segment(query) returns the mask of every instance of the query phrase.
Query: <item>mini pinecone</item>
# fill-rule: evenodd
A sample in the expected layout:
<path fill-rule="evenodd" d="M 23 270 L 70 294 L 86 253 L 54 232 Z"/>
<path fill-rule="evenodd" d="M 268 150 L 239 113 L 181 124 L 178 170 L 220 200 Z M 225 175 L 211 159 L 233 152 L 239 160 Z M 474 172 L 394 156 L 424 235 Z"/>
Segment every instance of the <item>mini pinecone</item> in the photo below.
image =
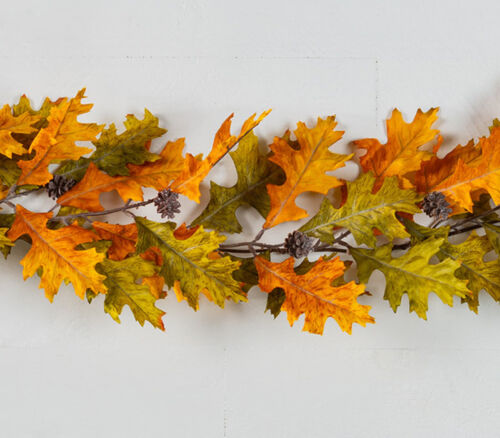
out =
<path fill-rule="evenodd" d="M 446 200 L 444 195 L 440 192 L 431 192 L 425 196 L 423 201 L 422 208 L 425 213 L 430 217 L 440 219 L 447 219 L 452 210 L 449 206 L 449 204 Z"/>
<path fill-rule="evenodd" d="M 284 246 L 288 253 L 295 258 L 299 258 L 307 256 L 312 249 L 313 245 L 313 239 L 309 237 L 303 233 L 299 231 L 294 231 L 288 235 L 284 242 Z"/>
<path fill-rule="evenodd" d="M 181 204 L 178 200 L 179 195 L 175 192 L 173 192 L 169 189 L 165 189 L 160 191 L 154 201 L 157 211 L 161 216 L 162 218 L 167 217 L 170 219 L 174 218 L 175 214 L 179 213 Z"/>
<path fill-rule="evenodd" d="M 53 179 L 48 183 L 46 185 L 47 191 L 49 196 L 54 199 L 57 199 L 76 185 L 77 181 L 73 180 L 74 179 L 69 179 L 61 175 L 54 175 Z"/>

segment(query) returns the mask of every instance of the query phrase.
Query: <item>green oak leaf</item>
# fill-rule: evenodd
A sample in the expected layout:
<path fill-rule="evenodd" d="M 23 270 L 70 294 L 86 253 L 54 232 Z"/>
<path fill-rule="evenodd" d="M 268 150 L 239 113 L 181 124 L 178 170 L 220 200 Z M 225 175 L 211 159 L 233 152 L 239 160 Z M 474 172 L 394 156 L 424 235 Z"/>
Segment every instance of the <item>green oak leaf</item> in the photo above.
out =
<path fill-rule="evenodd" d="M 412 243 L 421 242 L 429 238 L 436 237 L 444 238 L 443 243 L 435 255 L 441 260 L 450 259 L 459 263 L 460 267 L 455 273 L 456 277 L 463 280 L 468 280 L 467 285 L 472 294 L 466 296 L 462 301 L 467 302 L 470 309 L 477 313 L 479 304 L 479 292 L 484 289 L 495 301 L 500 301 L 500 264 L 498 259 L 486 262 L 484 260 L 485 255 L 493 249 L 492 243 L 487 236 L 479 236 L 473 231 L 463 243 L 455 245 L 447 241 L 449 229 L 449 227 L 432 228 L 428 228 L 405 219 L 404 223 L 411 236 Z M 486 229 L 489 224 L 484 224 Z"/>
<path fill-rule="evenodd" d="M 487 237 L 489 238 L 490 242 L 494 249 L 497 254 L 500 255 L 500 226 L 496 225 L 488 224 L 483 224 L 486 234 Z"/>
<path fill-rule="evenodd" d="M 106 276 L 104 283 L 108 289 L 104 302 L 104 309 L 115 321 L 120 322 L 119 317 L 125 305 L 129 306 L 136 320 L 143 326 L 146 320 L 156 328 L 164 329 L 163 323 L 161 318 L 166 313 L 155 306 L 156 298 L 151 292 L 149 285 L 140 283 L 141 279 L 153 276 L 158 270 L 157 266 L 137 255 L 118 261 L 107 259 L 97 265 L 96 270 L 100 273 Z M 91 302 L 92 296 L 87 295 L 87 299 Z"/>
<path fill-rule="evenodd" d="M 247 205 L 254 207 L 263 217 L 267 217 L 270 207 L 270 202 L 266 187 L 267 184 L 280 184 L 283 180 L 283 171 L 259 152 L 258 139 L 251 131 L 240 142 L 237 150 L 230 153 L 236 169 L 238 177 L 237 183 L 231 187 L 221 186 L 212 181 L 210 188 L 210 200 L 205 210 L 191 224 L 196 225 L 203 225 L 204 227 L 231 233 L 240 233 L 242 228 L 236 217 L 236 211 L 240 206 Z"/>
<path fill-rule="evenodd" d="M 95 163 L 99 169 L 111 176 L 130 175 L 126 164 L 133 164 L 140 165 L 158 160 L 161 156 L 150 152 L 147 148 L 148 142 L 155 138 L 162 136 L 167 131 L 158 126 L 158 119 L 146 109 L 143 120 L 138 119 L 133 115 L 127 115 L 124 125 L 126 130 L 119 135 L 114 124 L 109 125 L 107 129 L 103 130 L 98 140 L 94 142 L 96 149 L 90 157 L 64 161 L 58 168 L 55 173 L 78 181 L 82 179 L 90 163 Z"/>
<path fill-rule="evenodd" d="M 187 300 L 190 306 L 197 310 L 199 295 L 203 290 L 207 290 L 213 301 L 221 307 L 224 307 L 225 299 L 231 299 L 236 302 L 247 300 L 238 282 L 233 278 L 232 274 L 239 266 L 239 262 L 231 260 L 229 256 L 219 257 L 214 253 L 226 238 L 216 232 L 206 232 L 201 225 L 189 238 L 177 239 L 174 234 L 175 224 L 171 222 L 163 223 L 154 222 L 142 217 L 137 217 L 138 239 L 136 247 L 137 253 L 142 253 L 152 247 L 158 248 L 162 255 L 163 263 L 159 272 L 164 278 L 166 283 L 170 288 L 176 283 L 180 291 Z"/>
<path fill-rule="evenodd" d="M 265 312 L 269 310 L 272 315 L 276 319 L 281 312 L 281 308 L 286 298 L 286 294 L 283 288 L 277 287 L 268 294 Z"/>
<path fill-rule="evenodd" d="M 2 155 L 0 157 L 0 187 L 3 183 L 4 186 L 11 187 L 17 182 L 21 173 L 21 169 L 17 165 L 15 159 L 10 159 Z"/>
<path fill-rule="evenodd" d="M 337 210 L 325 197 L 318 213 L 308 222 L 298 230 L 304 233 L 317 238 L 326 243 L 334 243 L 334 229 L 338 227 L 345 227 L 352 233 L 357 243 L 375 247 L 377 240 L 373 232 L 375 227 L 390 239 L 407 237 L 408 233 L 396 216 L 396 212 L 404 212 L 412 214 L 420 212 L 416 204 L 421 198 L 415 191 L 399 189 L 397 176 L 386 178 L 381 187 L 376 193 L 371 193 L 375 180 L 371 172 L 362 175 L 352 182 L 347 182 L 347 199 L 343 206 Z"/>
<path fill-rule="evenodd" d="M 458 262 L 449 258 L 437 264 L 428 264 L 431 257 L 437 253 L 444 242 L 444 238 L 430 238 L 413 246 L 403 256 L 392 258 L 392 244 L 383 245 L 374 249 L 350 248 L 350 252 L 358 265 L 358 279 L 363 283 L 367 282 L 374 270 L 379 270 L 385 275 L 386 285 L 384 299 L 388 300 L 395 313 L 400 304 L 403 294 L 408 294 L 410 311 L 415 311 L 419 317 L 426 319 L 426 312 L 428 308 L 428 294 L 433 291 L 446 304 L 453 306 L 453 295 L 463 298 L 470 295 L 466 281 L 457 278 L 454 274 L 461 267 Z"/>

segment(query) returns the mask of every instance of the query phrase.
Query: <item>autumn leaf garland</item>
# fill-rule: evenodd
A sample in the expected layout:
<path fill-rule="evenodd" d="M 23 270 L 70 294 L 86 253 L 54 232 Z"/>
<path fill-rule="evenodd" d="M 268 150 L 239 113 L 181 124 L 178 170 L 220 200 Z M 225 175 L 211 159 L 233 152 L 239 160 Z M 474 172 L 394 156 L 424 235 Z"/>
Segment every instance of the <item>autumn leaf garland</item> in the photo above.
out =
<path fill-rule="evenodd" d="M 321 335 L 329 318 L 334 319 L 342 330 L 351 333 L 353 324 L 364 326 L 375 321 L 369 306 L 381 293 L 365 288 L 375 269 L 386 278 L 384 298 L 396 313 L 407 297 L 409 310 L 426 319 L 431 292 L 450 306 L 460 300 L 477 314 L 483 291 L 500 303 L 500 206 L 500 122 L 494 121 L 487 136 L 458 146 L 444 155 L 439 152 L 443 140 L 435 127 L 438 109 L 418 110 L 412 121 L 405 121 L 401 112 L 395 109 L 387 122 L 387 142 L 362 138 L 352 143 L 359 154 L 361 173 L 354 181 L 345 181 L 331 172 L 356 159 L 354 154 L 343 155 L 334 150 L 343 135 L 334 116 L 319 118 L 311 127 L 300 121 L 295 130 L 276 136 L 266 150 L 253 131 L 270 112 L 248 118 L 237 133 L 231 133 L 232 114 L 216 132 L 211 150 L 203 157 L 184 153 L 185 139 L 167 140 L 159 150 L 151 144 L 167 132 L 147 109 L 142 118 L 127 114 L 122 132 L 116 127 L 78 121 L 79 116 L 90 112 L 92 105 L 83 102 L 85 89 L 72 98 L 46 99 L 39 109 L 33 109 L 27 96 L 0 109 L 0 250 L 6 258 L 19 240 L 30 246 L 22 261 L 24 279 L 37 275 L 48 299 L 52 302 L 62 283 L 71 284 L 77 296 L 93 303 L 103 294 L 104 311 L 118 322 L 126 306 L 137 321 L 164 330 L 162 301 L 171 289 L 179 300 L 198 310 L 201 297 L 223 308 L 227 301 L 243 303 L 253 298 L 248 292 L 255 286 L 268 295 L 266 308 L 275 317 L 285 311 L 291 326 L 304 314 L 304 330 Z M 200 187 L 213 167 L 229 153 L 238 176 L 231 188 L 210 182 L 210 198 L 204 210 L 188 224 L 174 222 L 184 197 L 199 203 L 201 199 Z M 243 206 L 255 209 L 262 217 L 262 228 L 252 241 L 238 241 L 233 237 L 244 229 L 236 213 Z M 286 222 L 294 223 L 296 229 L 276 245 L 264 242 L 267 230 Z M 313 217 L 297 203 L 298 196 L 316 192 L 324 197 Z M 29 194 L 45 193 L 56 201 L 40 212 L 29 208 Z M 116 191 L 123 204 L 108 209 L 100 194 Z M 144 217 L 138 211 L 149 204 L 158 211 L 159 221 Z M 113 213 L 127 213 L 131 219 L 125 224 L 113 219 Z M 356 269 L 357 281 L 345 280 L 346 269 Z M 153 189 L 157 194 L 145 198 Z"/>

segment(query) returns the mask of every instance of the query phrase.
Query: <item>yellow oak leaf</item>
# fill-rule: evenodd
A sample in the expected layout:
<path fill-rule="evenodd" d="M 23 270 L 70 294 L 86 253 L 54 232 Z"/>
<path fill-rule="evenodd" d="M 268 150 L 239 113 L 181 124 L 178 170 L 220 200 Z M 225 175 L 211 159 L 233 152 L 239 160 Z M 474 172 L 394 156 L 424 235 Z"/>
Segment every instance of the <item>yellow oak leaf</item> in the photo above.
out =
<path fill-rule="evenodd" d="M 286 175 L 286 181 L 281 185 L 268 184 L 267 188 L 270 198 L 271 207 L 263 228 L 270 228 L 283 222 L 302 219 L 308 215 L 306 211 L 295 204 L 296 197 L 305 192 L 327 193 L 329 189 L 342 185 L 341 181 L 334 176 L 326 175 L 326 171 L 331 171 L 344 166 L 346 161 L 354 155 L 343 155 L 330 152 L 329 147 L 340 139 L 344 132 L 335 130 L 336 125 L 335 116 L 331 116 L 324 119 L 318 118 L 316 126 L 309 128 L 302 122 L 297 123 L 297 128 L 294 132 L 298 143 L 292 144 L 286 136 L 282 138 L 276 136 L 271 147 L 273 154 L 269 159 L 283 169 Z"/>
<path fill-rule="evenodd" d="M 90 111 L 93 105 L 80 103 L 84 96 L 85 89 L 81 89 L 73 99 L 61 99 L 58 105 L 52 107 L 47 119 L 48 125 L 40 130 L 31 144 L 29 151 L 36 153 L 32 159 L 17 162 L 22 171 L 17 185 L 43 185 L 49 182 L 53 177 L 48 168 L 50 164 L 69 159 L 76 160 L 93 149 L 77 146 L 76 141 L 93 141 L 104 126 L 91 123 L 79 123 L 77 117 Z"/>
<path fill-rule="evenodd" d="M 17 116 L 13 116 L 11 107 L 9 105 L 5 105 L 0 110 L 0 153 L 11 159 L 13 154 L 20 155 L 24 154 L 28 152 L 24 147 L 23 144 L 15 140 L 12 136 L 12 134 L 29 134 L 37 130 L 32 126 L 39 121 L 39 117 L 32 115 L 27 111 Z"/>
<path fill-rule="evenodd" d="M 326 320 L 330 317 L 334 318 L 342 330 L 351 333 L 353 323 L 360 323 L 363 327 L 367 323 L 374 323 L 374 318 L 369 315 L 370 306 L 362 305 L 357 302 L 357 297 L 364 293 L 364 285 L 359 285 L 352 281 L 348 283 L 332 286 L 332 282 L 344 274 L 345 267 L 343 262 L 338 257 L 326 261 L 322 256 L 306 274 L 300 275 L 294 271 L 294 260 L 292 256 L 281 263 L 274 263 L 259 256 L 254 259 L 259 278 L 259 286 L 264 292 L 271 293 L 276 287 L 284 290 L 286 297 L 281 307 L 286 312 L 290 325 L 294 324 L 301 314 L 305 313 L 305 322 L 303 330 L 322 335 Z"/>
<path fill-rule="evenodd" d="M 256 113 L 245 121 L 238 135 L 231 135 L 230 129 L 231 125 L 232 114 L 225 120 L 217 132 L 215 136 L 212 148 L 210 152 L 204 160 L 188 153 L 186 156 L 183 170 L 171 185 L 171 190 L 184 195 L 190 199 L 199 203 L 200 197 L 200 192 L 199 187 L 201 182 L 206 176 L 214 165 L 232 148 L 244 137 L 248 134 L 269 114 L 270 110 L 264 112 L 255 120 Z"/>
<path fill-rule="evenodd" d="M 355 144 L 358 148 L 367 150 L 366 154 L 359 158 L 364 172 L 372 171 L 377 179 L 374 190 L 379 188 L 384 178 L 397 175 L 403 188 L 409 188 L 413 186 L 404 176 L 419 169 L 422 161 L 429 159 L 434 154 L 419 148 L 438 137 L 439 131 L 431 128 L 437 117 L 438 108 L 433 108 L 424 113 L 419 109 L 411 123 L 405 122 L 400 111 L 395 109 L 386 123 L 387 131 L 387 142 L 384 146 L 376 139 L 372 138 L 356 140 Z"/>
<path fill-rule="evenodd" d="M 106 293 L 106 287 L 103 283 L 104 277 L 95 270 L 95 266 L 105 258 L 104 254 L 98 253 L 95 248 L 84 250 L 76 250 L 75 247 L 83 243 L 97 240 L 94 233 L 74 224 L 55 230 L 47 228 L 47 222 L 52 217 L 52 213 L 34 213 L 17 204 L 15 220 L 6 237 L 14 241 L 26 234 L 30 236 L 32 245 L 26 256 L 20 262 L 24 268 L 23 273 L 25 279 L 32 276 L 42 267 L 40 287 L 44 289 L 47 298 L 52 301 L 62 282 L 72 282 L 76 295 L 83 299 L 88 288 L 95 293 Z"/>

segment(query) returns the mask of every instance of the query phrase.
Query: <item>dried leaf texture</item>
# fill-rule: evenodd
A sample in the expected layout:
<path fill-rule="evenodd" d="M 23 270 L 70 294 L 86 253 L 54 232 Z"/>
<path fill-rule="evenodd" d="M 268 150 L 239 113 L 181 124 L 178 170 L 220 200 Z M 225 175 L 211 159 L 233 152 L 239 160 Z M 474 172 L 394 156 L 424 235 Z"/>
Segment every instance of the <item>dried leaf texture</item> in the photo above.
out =
<path fill-rule="evenodd" d="M 97 253 L 94 248 L 85 250 L 76 250 L 75 247 L 82 243 L 94 241 L 96 237 L 92 232 L 73 224 L 57 230 L 47 229 L 47 222 L 52 217 L 52 213 L 34 213 L 18 205 L 16 209 L 15 221 L 7 235 L 13 241 L 26 234 L 30 236 L 32 245 L 26 256 L 21 260 L 21 264 L 24 268 L 23 273 L 25 279 L 34 275 L 42 267 L 40 287 L 44 289 L 47 298 L 52 301 L 60 286 L 63 281 L 72 283 L 76 294 L 82 299 L 87 289 L 91 289 L 95 293 L 106 293 L 106 288 L 103 283 L 104 277 L 95 270 L 95 266 L 104 259 L 104 254 Z"/>
<path fill-rule="evenodd" d="M 314 192 L 324 194 L 330 189 L 342 185 L 341 181 L 334 176 L 326 175 L 326 171 L 331 171 L 343 166 L 353 156 L 332 153 L 328 148 L 342 137 L 344 131 L 335 131 L 336 123 L 334 115 L 324 119 L 318 118 L 316 126 L 309 128 L 303 123 L 299 122 L 294 132 L 297 140 L 296 148 L 286 137 L 282 138 L 276 137 L 270 147 L 273 153 L 270 160 L 282 168 L 286 176 L 285 182 L 281 185 L 266 185 L 270 198 L 271 208 L 263 228 L 270 228 L 284 222 L 302 219 L 308 215 L 306 211 L 296 205 L 295 200 L 301 194 L 307 192 Z"/>
<path fill-rule="evenodd" d="M 305 314 L 305 322 L 303 330 L 322 335 L 326 320 L 330 317 L 334 318 L 342 330 L 351 333 L 353 323 L 360 323 L 363 327 L 367 323 L 373 323 L 374 319 L 368 314 L 370 306 L 360 305 L 356 298 L 364 292 L 364 286 L 351 282 L 344 284 L 332 286 L 332 282 L 344 273 L 344 263 L 338 258 L 326 261 L 321 257 L 305 275 L 297 275 L 294 270 L 294 259 L 290 258 L 280 263 L 273 263 L 261 257 L 256 257 L 255 262 L 259 277 L 259 287 L 265 292 L 270 293 L 277 288 L 284 289 L 286 297 L 281 307 L 287 314 L 290 325 L 294 324 L 301 314 Z"/>

